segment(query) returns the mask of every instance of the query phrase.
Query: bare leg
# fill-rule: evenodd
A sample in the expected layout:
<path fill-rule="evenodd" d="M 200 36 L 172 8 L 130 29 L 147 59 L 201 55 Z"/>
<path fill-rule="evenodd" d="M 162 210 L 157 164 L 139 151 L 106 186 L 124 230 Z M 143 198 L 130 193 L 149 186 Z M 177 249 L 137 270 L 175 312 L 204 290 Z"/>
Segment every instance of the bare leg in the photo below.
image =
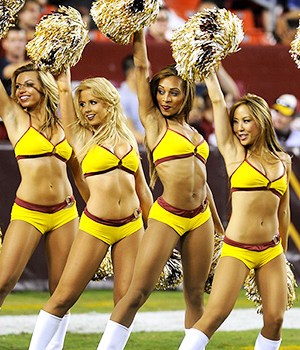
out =
<path fill-rule="evenodd" d="M 193 231 L 183 236 L 181 240 L 181 251 L 184 275 L 184 295 L 186 304 L 185 327 L 187 329 L 192 327 L 202 315 L 204 310 L 204 289 L 211 263 L 213 252 L 213 233 L 214 229 L 212 219 L 209 219 L 208 221 Z"/>
<path fill-rule="evenodd" d="M 279 348 L 281 341 L 281 335 L 283 320 L 287 302 L 287 279 L 284 255 L 282 254 L 271 261 L 258 270 L 256 274 L 256 278 L 262 299 L 264 325 L 260 334 L 257 340 L 255 349 L 258 350 L 263 349 L 270 350 Z"/>
<path fill-rule="evenodd" d="M 20 220 L 15 220 L 10 223 L 5 235 L 0 256 L 0 306 L 2 305 L 7 295 L 9 294 L 16 284 L 24 270 L 29 260 L 36 248 L 42 236 L 40 232 L 30 224 Z"/>

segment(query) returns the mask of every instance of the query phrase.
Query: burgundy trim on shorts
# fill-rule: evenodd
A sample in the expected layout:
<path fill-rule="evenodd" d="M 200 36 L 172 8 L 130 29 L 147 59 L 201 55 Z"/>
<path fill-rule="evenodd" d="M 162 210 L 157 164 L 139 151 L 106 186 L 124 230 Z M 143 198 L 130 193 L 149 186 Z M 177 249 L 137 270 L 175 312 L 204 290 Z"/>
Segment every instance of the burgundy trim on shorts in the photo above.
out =
<path fill-rule="evenodd" d="M 207 197 L 204 201 L 198 208 L 191 210 L 180 209 L 173 206 L 166 202 L 163 198 L 164 197 L 158 197 L 157 201 L 160 206 L 164 209 L 172 213 L 181 217 L 190 218 L 192 218 L 199 214 L 199 213 L 204 212 L 207 207 L 208 203 Z"/>
<path fill-rule="evenodd" d="M 278 234 L 276 234 L 271 241 L 259 244 L 252 244 L 237 242 L 233 240 L 232 240 L 226 236 L 224 236 L 224 238 L 223 242 L 228 244 L 229 245 L 245 249 L 252 251 L 257 251 L 257 252 L 266 250 L 267 249 L 271 247 L 273 247 L 279 244 L 280 242 L 280 235 Z"/>
<path fill-rule="evenodd" d="M 90 213 L 86 207 L 84 209 L 84 214 L 92 220 L 98 223 L 109 226 L 119 227 L 124 225 L 132 221 L 136 220 L 139 216 L 141 212 L 141 209 L 139 208 L 135 209 L 134 213 L 127 217 L 122 219 L 108 219 L 100 218 Z"/>
<path fill-rule="evenodd" d="M 55 205 L 49 205 L 51 206 L 46 205 L 32 204 L 34 203 L 27 202 L 17 197 L 15 199 L 15 203 L 20 206 L 27 209 L 40 212 L 45 213 L 51 214 L 56 212 L 67 207 L 68 207 L 72 206 L 75 201 L 75 197 L 73 195 L 71 196 L 67 196 L 65 200 L 65 201 Z"/>

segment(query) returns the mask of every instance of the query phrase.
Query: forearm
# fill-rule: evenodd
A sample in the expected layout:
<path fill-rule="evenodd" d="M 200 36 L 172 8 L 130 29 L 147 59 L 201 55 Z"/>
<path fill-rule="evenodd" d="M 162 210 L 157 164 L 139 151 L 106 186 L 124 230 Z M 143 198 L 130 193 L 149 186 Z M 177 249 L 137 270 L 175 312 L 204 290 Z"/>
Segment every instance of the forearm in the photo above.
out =
<path fill-rule="evenodd" d="M 206 188 L 207 186 L 207 196 L 209 204 L 210 209 L 212 214 L 212 217 L 215 229 L 215 232 L 219 234 L 219 235 L 223 235 L 224 234 L 224 230 L 223 225 L 218 213 L 213 196 L 213 195 L 210 188 L 207 183 Z"/>
<path fill-rule="evenodd" d="M 284 210 L 281 210 L 279 213 L 279 233 L 281 238 L 281 242 L 284 250 L 284 252 L 286 252 L 288 248 L 288 235 L 290 223 L 290 211 L 288 207 Z"/>

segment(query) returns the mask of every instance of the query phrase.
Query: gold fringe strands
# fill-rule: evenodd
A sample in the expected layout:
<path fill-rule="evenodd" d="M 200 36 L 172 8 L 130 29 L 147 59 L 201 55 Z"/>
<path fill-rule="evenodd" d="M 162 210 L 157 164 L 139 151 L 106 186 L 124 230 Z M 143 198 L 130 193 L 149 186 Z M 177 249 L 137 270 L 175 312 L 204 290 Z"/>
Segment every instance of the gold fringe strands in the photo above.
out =
<path fill-rule="evenodd" d="M 254 268 L 249 273 L 244 283 L 244 287 L 246 292 L 246 296 L 248 300 L 253 301 L 257 308 L 257 313 L 263 314 L 262 300 L 256 283 Z M 293 266 L 286 260 L 287 283 L 288 291 L 288 297 L 286 310 L 289 310 L 293 305 L 293 303 L 296 298 L 296 289 L 298 286 L 294 275 L 291 268 Z"/>
<path fill-rule="evenodd" d="M 223 244 L 223 240 L 224 236 L 222 235 L 220 235 L 215 232 L 214 235 L 214 251 L 211 265 L 208 277 L 206 282 L 204 291 L 208 294 L 210 294 L 212 286 L 214 276 L 217 265 L 219 261 L 221 255 L 221 251 Z"/>
<path fill-rule="evenodd" d="M 101 0 L 93 2 L 90 13 L 99 30 L 110 39 L 116 43 L 126 45 L 130 43 L 132 38 L 133 33 L 138 31 L 154 22 L 157 16 L 159 10 L 160 0 Z"/>
<path fill-rule="evenodd" d="M 40 22 L 36 27 L 34 38 L 26 44 L 27 53 L 29 57 L 38 68 L 45 71 L 50 71 L 52 74 L 57 75 L 67 68 L 75 65 L 81 57 L 84 48 L 89 41 L 87 25 L 84 23 L 80 14 L 76 9 L 69 7 L 59 6 L 58 9 L 50 14 L 43 16 Z"/>
<path fill-rule="evenodd" d="M 97 270 L 92 279 L 94 281 L 99 281 L 104 280 L 109 277 L 113 276 L 113 268 L 111 256 L 111 251 L 110 247 L 105 256 Z"/>
<path fill-rule="evenodd" d="M 7 0 L 3 0 L 1 1 L 0 2 L 0 39 L 6 37 L 10 27 L 14 26 L 17 14 L 25 4 L 25 0 L 11 1 Z"/>
<path fill-rule="evenodd" d="M 174 289 L 182 284 L 183 280 L 183 273 L 182 269 L 181 256 L 178 250 L 174 249 L 171 255 L 163 269 L 160 276 L 158 281 L 155 287 L 155 289 L 159 290 L 163 290 Z M 111 254 L 111 249 L 109 249 L 105 257 L 91 280 L 95 281 L 99 281 L 104 280 L 108 277 L 113 276 L 113 268 Z"/>
<path fill-rule="evenodd" d="M 291 48 L 289 51 L 293 60 L 294 60 L 298 69 L 300 69 L 300 20 L 297 28 L 294 40 L 291 43 Z"/>
<path fill-rule="evenodd" d="M 176 63 L 176 68 L 180 76 L 185 80 L 197 81 L 202 81 L 204 77 L 208 76 L 211 70 L 218 68 L 222 59 L 224 59 L 226 56 L 239 50 L 239 45 L 243 39 L 244 35 L 242 21 L 236 15 L 225 9 L 212 8 L 214 9 L 206 9 L 193 15 L 185 24 L 174 32 L 171 41 L 171 45 L 173 57 Z"/>
<path fill-rule="evenodd" d="M 181 256 L 178 250 L 174 249 L 171 255 L 163 269 L 157 283 L 155 287 L 156 290 L 165 290 L 174 289 L 182 284 L 183 280 L 183 273 L 181 260 Z"/>

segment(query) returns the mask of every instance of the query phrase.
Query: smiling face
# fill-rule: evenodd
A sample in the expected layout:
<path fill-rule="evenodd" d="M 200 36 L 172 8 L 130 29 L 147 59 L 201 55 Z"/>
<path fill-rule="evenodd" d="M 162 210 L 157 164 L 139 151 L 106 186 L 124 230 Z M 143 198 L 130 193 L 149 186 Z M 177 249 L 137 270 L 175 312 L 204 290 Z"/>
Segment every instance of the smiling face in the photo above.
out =
<path fill-rule="evenodd" d="M 107 114 L 107 108 L 103 101 L 93 95 L 91 89 L 80 90 L 79 97 L 79 102 L 78 100 L 80 111 L 82 115 L 88 123 L 90 125 L 97 128 L 105 123 Z"/>
<path fill-rule="evenodd" d="M 179 77 L 173 76 L 169 76 L 160 80 L 158 85 L 157 92 L 156 96 L 159 109 L 163 116 L 167 118 L 171 118 L 172 116 L 177 115 L 181 108 L 185 98 L 185 96 L 182 85 L 182 81 Z"/>
<path fill-rule="evenodd" d="M 25 107 L 28 111 L 33 110 L 40 105 L 43 95 L 42 90 L 42 86 L 36 71 L 28 71 L 20 73 L 16 78 L 15 89 L 15 95 L 18 102 L 25 110 Z"/>
<path fill-rule="evenodd" d="M 240 142 L 243 146 L 251 147 L 257 140 L 260 134 L 260 129 L 254 119 L 251 115 L 248 107 L 245 103 L 236 108 L 233 119 L 233 130 L 235 134 L 238 138 Z"/>

